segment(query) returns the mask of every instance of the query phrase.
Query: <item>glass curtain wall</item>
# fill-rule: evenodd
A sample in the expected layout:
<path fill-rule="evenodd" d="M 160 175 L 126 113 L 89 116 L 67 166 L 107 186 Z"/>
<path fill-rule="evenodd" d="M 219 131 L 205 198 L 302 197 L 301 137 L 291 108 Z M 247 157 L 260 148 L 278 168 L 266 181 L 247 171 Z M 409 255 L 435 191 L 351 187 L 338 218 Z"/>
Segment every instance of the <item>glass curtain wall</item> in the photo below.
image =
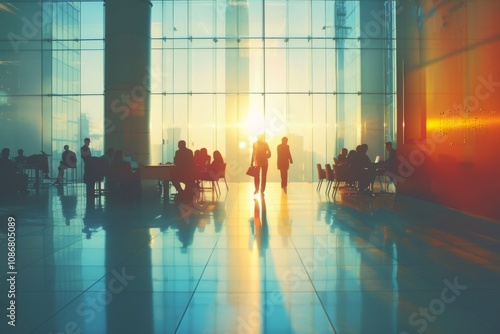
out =
<path fill-rule="evenodd" d="M 220 149 L 228 164 L 228 178 L 232 181 L 249 181 L 244 173 L 250 161 L 251 147 L 259 133 L 264 132 L 273 154 L 269 176 L 270 181 L 280 180 L 276 165 L 276 147 L 284 136 L 288 136 L 295 163 L 290 170 L 290 181 L 310 181 L 316 179 L 314 165 L 329 163 L 342 147 L 354 148 L 361 139 L 361 125 L 362 117 L 360 59 L 362 48 L 359 37 L 366 22 L 360 22 L 359 1 L 335 0 L 166 0 L 152 1 L 151 119 L 153 163 L 172 161 L 178 140 L 184 139 L 193 150 L 205 147 L 210 152 Z M 23 148 L 28 156 L 43 150 L 53 156 L 51 175 L 55 176 L 64 144 L 78 152 L 84 137 L 91 137 L 93 155 L 102 155 L 104 128 L 103 104 L 104 16 L 103 1 L 0 1 L 0 74 L 0 121 L 2 145 L 12 149 Z M 394 139 L 394 39 L 395 1 L 386 1 L 386 20 L 391 19 L 385 26 L 385 69 L 385 105 L 379 116 L 385 119 L 385 139 Z"/>
<path fill-rule="evenodd" d="M 360 42 L 359 1 L 339 0 L 335 2 L 335 40 L 337 41 L 336 48 L 336 63 L 337 73 L 336 77 L 337 89 L 336 93 L 337 99 L 336 127 L 337 131 L 336 141 L 337 143 L 336 147 L 337 151 L 345 147 L 351 150 L 361 143 L 361 108 L 360 93 L 361 89 L 360 78 Z"/>
<path fill-rule="evenodd" d="M 79 155 L 79 149 L 85 137 L 91 137 L 94 156 L 102 153 L 103 120 L 103 33 L 104 29 L 103 14 L 103 1 L 80 2 L 76 1 L 0 1 L 0 140 L 3 146 L 11 149 L 11 155 L 15 156 L 18 148 L 23 148 L 27 156 L 43 151 L 50 155 L 50 175 L 55 178 L 63 149 L 66 144 Z M 81 179 L 81 165 L 76 176 Z"/>
<path fill-rule="evenodd" d="M 292 181 L 312 181 L 314 163 L 331 162 L 336 150 L 336 71 L 334 1 L 305 0 L 273 1 L 252 0 L 246 1 L 188 1 L 153 1 L 152 122 L 153 128 L 154 162 L 171 162 L 179 139 L 184 139 L 193 150 L 205 147 L 211 152 L 219 149 L 226 158 L 231 181 L 248 180 L 244 173 L 250 161 L 251 148 L 259 133 L 264 132 L 274 156 L 270 159 L 269 179 L 275 181 L 280 178 L 275 167 L 276 147 L 284 136 L 288 136 L 295 163 L 289 174 Z"/>
<path fill-rule="evenodd" d="M 43 52 L 42 59 L 47 58 L 44 62 L 44 70 L 48 71 L 44 76 L 52 90 L 47 94 L 50 100 L 52 115 L 52 170 L 54 174 L 59 164 L 65 145 L 69 145 L 70 149 L 79 155 L 80 139 L 80 105 L 81 101 L 80 86 L 81 81 L 80 74 L 80 46 L 78 42 L 80 38 L 80 4 L 76 2 L 42 2 L 46 22 L 42 44 Z"/>

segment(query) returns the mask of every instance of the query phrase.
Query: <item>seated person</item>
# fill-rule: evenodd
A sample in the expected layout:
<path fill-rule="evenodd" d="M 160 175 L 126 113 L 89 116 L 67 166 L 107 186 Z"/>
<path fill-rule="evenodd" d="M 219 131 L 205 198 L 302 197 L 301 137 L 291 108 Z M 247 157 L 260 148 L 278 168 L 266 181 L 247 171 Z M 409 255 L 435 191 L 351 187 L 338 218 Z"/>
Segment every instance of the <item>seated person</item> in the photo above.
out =
<path fill-rule="evenodd" d="M 25 155 L 24 157 L 24 150 L 22 149 L 18 149 L 18 157 L 17 155 L 14 159 L 17 163 L 22 165 L 26 165 L 28 161 L 28 159 Z"/>
<path fill-rule="evenodd" d="M 209 170 L 213 180 L 218 180 L 219 178 L 219 174 L 222 170 L 223 173 L 224 165 L 224 161 L 220 151 L 216 150 L 213 154 L 213 160 L 209 166 L 208 169 Z"/>
<path fill-rule="evenodd" d="M 205 167 L 210 165 L 211 161 L 211 157 L 208 153 L 206 148 L 201 148 L 200 151 L 199 161 L 201 165 Z"/>
<path fill-rule="evenodd" d="M 106 160 L 110 166 L 112 162 L 113 162 L 115 153 L 115 150 L 113 148 L 109 148 L 105 151 L 107 152 L 99 158 Z M 123 154 L 123 153 L 124 152 L 120 153 Z"/>
<path fill-rule="evenodd" d="M 1 153 L 0 160 L 0 194 L 11 194 L 19 191 L 23 192 L 27 192 L 28 179 L 27 175 L 21 173 L 17 173 L 17 165 L 13 160 L 9 159 L 10 153 L 10 149 L 4 148 Z"/>
<path fill-rule="evenodd" d="M 59 171 L 57 179 L 55 183 L 56 184 L 60 184 L 62 181 L 64 175 L 64 171 L 69 168 L 76 168 L 76 161 L 77 163 L 76 155 L 73 151 L 69 150 L 69 145 L 65 145 L 64 147 L 64 151 L 62 154 L 62 159 L 58 168 Z"/>
<path fill-rule="evenodd" d="M 120 192 L 128 196 L 134 196 L 140 194 L 140 179 L 139 174 L 134 172 L 131 166 L 130 162 L 125 160 L 123 151 L 117 150 L 114 155 L 114 158 L 110 166 L 109 173 L 107 176 L 107 184 L 111 192 Z"/>
<path fill-rule="evenodd" d="M 110 163 L 105 159 L 91 156 L 86 158 L 84 178 L 84 182 L 86 186 L 87 197 L 93 197 L 95 194 L 95 188 L 96 182 L 100 182 L 104 180 L 104 177 L 108 176 L 110 172 Z"/>
<path fill-rule="evenodd" d="M 201 158 L 200 152 L 201 154 L 200 150 L 195 150 L 193 154 L 193 162 L 195 166 L 200 165 L 201 165 L 202 162 L 201 161 L 200 156 Z"/>
<path fill-rule="evenodd" d="M 372 167 L 371 161 L 369 157 L 367 156 L 368 146 L 367 144 L 363 144 L 358 146 L 353 165 L 352 166 L 355 178 L 358 182 L 358 187 L 359 191 L 365 191 L 375 179 L 376 175 L 375 171 Z"/>
<path fill-rule="evenodd" d="M 206 168 L 198 172 L 198 176 L 199 180 L 208 181 L 217 181 L 221 177 L 223 177 L 224 167 L 224 161 L 220 151 L 215 150 L 213 154 L 214 160 L 210 164 L 206 166 Z"/>
<path fill-rule="evenodd" d="M 357 157 L 357 152 L 354 150 L 350 150 L 342 166 L 340 167 L 345 168 L 346 172 L 346 177 L 348 181 L 347 182 L 350 187 L 353 188 L 355 187 L 356 176 L 354 171 L 354 167 Z"/>
<path fill-rule="evenodd" d="M 102 163 L 99 164 L 101 171 L 100 169 L 99 173 L 104 176 L 108 176 L 110 171 L 110 168 L 115 158 L 115 151 L 113 148 L 109 148 L 105 151 L 107 152 L 99 158 Z M 119 153 L 123 156 L 123 152 Z"/>
<path fill-rule="evenodd" d="M 348 151 L 347 148 L 342 148 L 341 153 L 338 155 L 336 164 L 340 166 L 343 166 L 347 164 Z"/>

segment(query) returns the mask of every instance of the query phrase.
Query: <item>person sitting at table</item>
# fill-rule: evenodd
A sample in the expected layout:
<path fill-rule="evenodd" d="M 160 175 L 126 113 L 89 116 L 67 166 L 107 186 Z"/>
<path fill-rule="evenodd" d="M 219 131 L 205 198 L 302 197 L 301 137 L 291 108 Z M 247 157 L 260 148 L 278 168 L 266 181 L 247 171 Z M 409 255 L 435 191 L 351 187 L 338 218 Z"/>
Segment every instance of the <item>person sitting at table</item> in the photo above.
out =
<path fill-rule="evenodd" d="M 140 195 L 141 191 L 140 175 L 133 170 L 131 166 L 131 162 L 125 160 L 123 150 L 116 150 L 112 161 L 107 179 L 107 184 L 111 193 L 119 193 L 128 197 L 135 197 Z"/>
<path fill-rule="evenodd" d="M 358 182 L 358 190 L 361 192 L 369 192 L 369 186 L 374 180 L 376 176 L 375 170 L 372 168 L 371 159 L 367 156 L 368 146 L 367 144 L 362 144 L 357 147 L 357 152 L 354 161 L 353 170 L 355 177 Z"/>
<path fill-rule="evenodd" d="M 200 156 L 201 158 L 200 152 L 201 154 L 200 150 L 195 150 L 193 154 L 193 163 L 195 166 L 200 165 L 201 165 L 201 161 Z"/>
<path fill-rule="evenodd" d="M 102 159 L 103 159 L 108 162 L 109 166 L 113 162 L 115 154 L 115 152 L 114 148 L 108 148 L 105 153 L 105 154 L 100 157 Z M 122 154 L 123 156 L 123 151 Z"/>
<path fill-rule="evenodd" d="M 16 173 L 17 168 L 15 162 L 9 158 L 10 154 L 10 149 L 6 148 L 3 148 L 1 153 L 0 162 L 0 191 L 2 194 L 6 194 L 14 192 L 15 188 L 15 183 L 14 181 Z"/>
<path fill-rule="evenodd" d="M 201 148 L 200 150 L 200 154 L 199 158 L 201 166 L 204 168 L 205 168 L 210 165 L 211 161 L 211 157 L 212 156 L 208 155 L 208 152 L 206 148 Z"/>
<path fill-rule="evenodd" d="M 194 188 L 194 158 L 193 151 L 186 147 L 186 143 L 183 139 L 178 142 L 178 149 L 175 153 L 174 160 L 174 164 L 175 166 L 172 172 L 172 184 L 175 188 L 180 196 L 184 195 L 185 193 L 189 194 L 186 190 Z M 184 190 L 181 186 L 182 182 L 185 185 Z"/>
<path fill-rule="evenodd" d="M 22 165 L 26 165 L 28 160 L 28 156 L 27 158 L 24 154 L 24 150 L 22 149 L 18 149 L 18 156 L 14 157 L 15 162 Z"/>
<path fill-rule="evenodd" d="M 76 154 L 72 151 L 69 149 L 69 145 L 65 145 L 64 147 L 64 151 L 62 154 L 62 158 L 60 162 L 60 164 L 58 168 L 59 171 L 57 179 L 55 183 L 57 185 L 62 183 L 62 180 L 64 175 L 64 171 L 69 168 L 76 168 L 77 159 L 76 158 Z"/>
<path fill-rule="evenodd" d="M 209 171 L 208 169 L 211 161 L 211 157 L 212 156 L 208 155 L 208 152 L 206 148 L 201 148 L 200 150 L 196 150 L 194 154 L 194 158 L 195 178 L 196 179 L 195 184 L 197 188 L 200 188 L 200 185 L 199 180 L 206 178 Z"/>
<path fill-rule="evenodd" d="M 355 187 L 355 177 L 353 169 L 355 169 L 353 167 L 357 158 L 357 152 L 354 150 L 350 150 L 342 167 L 346 169 L 346 173 L 348 180 L 347 182 L 350 187 L 353 188 Z"/>
<path fill-rule="evenodd" d="M 336 164 L 340 166 L 343 166 L 347 164 L 347 160 L 348 152 L 347 148 L 342 148 L 341 152 L 340 153 L 337 158 Z"/>
<path fill-rule="evenodd" d="M 28 178 L 26 174 L 20 173 L 17 172 L 17 167 L 16 162 L 10 159 L 10 149 L 4 147 L 1 152 L 0 161 L 0 194 L 5 195 L 13 194 L 18 191 L 25 193 L 27 192 Z"/>
<path fill-rule="evenodd" d="M 217 150 L 213 152 L 213 160 L 210 164 L 208 168 L 211 173 L 214 177 L 214 181 L 218 179 L 217 175 L 221 172 L 224 167 L 224 160 L 220 151 Z"/>

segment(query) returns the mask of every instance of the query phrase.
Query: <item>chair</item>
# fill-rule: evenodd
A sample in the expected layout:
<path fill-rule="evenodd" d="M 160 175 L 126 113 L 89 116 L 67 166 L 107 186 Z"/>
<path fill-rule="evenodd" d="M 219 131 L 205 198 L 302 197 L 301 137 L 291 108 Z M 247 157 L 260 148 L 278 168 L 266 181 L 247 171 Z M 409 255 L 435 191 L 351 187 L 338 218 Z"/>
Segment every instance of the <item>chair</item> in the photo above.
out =
<path fill-rule="evenodd" d="M 120 194 L 125 195 L 129 197 L 141 197 L 141 185 L 140 174 L 132 169 L 130 162 L 122 161 L 118 162 L 114 162 L 111 164 L 107 178 L 110 193 Z"/>
<path fill-rule="evenodd" d="M 91 157 L 86 160 L 85 167 L 85 175 L 84 182 L 93 184 L 94 195 L 99 196 L 106 192 L 105 191 L 100 184 L 104 181 L 104 178 L 109 175 L 110 166 L 107 160 L 101 158 L 95 157 Z"/>
<path fill-rule="evenodd" d="M 200 173 L 199 174 L 199 179 L 201 182 L 206 181 L 212 182 L 212 190 L 216 189 L 215 190 L 218 197 L 221 193 L 219 183 L 219 179 L 224 179 L 226 187 L 226 190 L 229 190 L 226 179 L 225 175 L 226 171 L 226 163 L 223 163 L 219 170 L 215 172 L 211 170 L 205 170 Z M 202 186 L 202 190 L 205 189 Z"/>
<path fill-rule="evenodd" d="M 334 185 L 333 189 L 334 189 L 333 197 L 335 198 L 335 196 L 341 183 L 343 182 L 348 183 L 352 181 L 352 177 L 350 177 L 349 170 L 346 166 L 341 166 L 335 165 L 333 166 L 334 176 Z"/>
<path fill-rule="evenodd" d="M 323 181 L 326 179 L 326 172 L 323 168 L 322 170 L 321 164 L 317 163 L 319 164 L 316 164 L 317 168 L 318 182 L 317 191 L 320 191 Z"/>
<path fill-rule="evenodd" d="M 204 170 L 198 170 L 196 173 L 196 178 L 199 183 L 199 188 L 197 188 L 201 191 L 209 190 L 209 188 L 213 192 L 217 193 L 216 182 L 216 175 L 211 171 L 207 169 L 202 169 Z M 210 182 L 211 186 L 212 187 L 204 187 L 204 182 Z"/>
<path fill-rule="evenodd" d="M 226 179 L 225 175 L 226 173 L 226 163 L 223 163 L 221 170 L 219 170 L 217 174 L 218 178 L 217 177 L 215 181 L 220 195 L 220 189 L 218 181 L 219 179 L 223 178 L 226 186 L 226 190 L 228 191 L 229 190 Z"/>
<path fill-rule="evenodd" d="M 335 180 L 334 179 L 334 172 L 330 164 L 326 164 L 325 166 L 326 174 L 327 187 L 326 188 L 325 194 L 329 193 L 330 190 Z"/>
<path fill-rule="evenodd" d="M 65 171 L 65 175 L 66 183 L 70 183 L 74 184 L 77 183 L 77 168 L 75 167 L 68 167 Z"/>

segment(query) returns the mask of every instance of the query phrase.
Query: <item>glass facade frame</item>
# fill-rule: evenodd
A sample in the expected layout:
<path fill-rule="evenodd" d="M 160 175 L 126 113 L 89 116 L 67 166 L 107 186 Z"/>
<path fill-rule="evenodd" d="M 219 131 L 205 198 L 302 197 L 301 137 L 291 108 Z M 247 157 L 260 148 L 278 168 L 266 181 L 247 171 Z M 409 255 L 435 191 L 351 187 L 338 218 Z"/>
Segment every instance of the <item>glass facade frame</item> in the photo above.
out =
<path fill-rule="evenodd" d="M 343 147 L 354 148 L 362 139 L 360 55 L 363 51 L 360 39 L 364 23 L 360 21 L 360 1 L 324 0 L 194 0 L 166 1 L 153 1 L 151 29 L 152 42 L 151 95 L 152 163 L 172 161 L 178 140 L 184 139 L 193 150 L 205 147 L 211 152 L 219 149 L 236 168 L 230 179 L 238 181 L 250 159 L 251 145 L 258 133 L 264 132 L 273 152 L 283 136 L 288 136 L 296 163 L 290 172 L 290 181 L 311 181 L 315 179 L 314 164 L 333 163 L 332 157 Z M 2 70 L 0 117 L 15 125 L 3 135 L 5 144 L 12 148 L 22 146 L 29 154 L 44 150 L 53 154 L 52 175 L 55 172 L 64 143 L 78 151 L 84 137 L 91 137 L 94 156 L 104 152 L 103 138 L 105 126 L 103 119 L 104 89 L 104 1 L 25 1 L 17 3 L 14 9 L 8 1 L 0 1 L 8 10 L 19 11 L 31 22 L 37 12 L 45 12 L 39 32 L 20 41 L 18 54 L 12 49 L 12 38 L 0 37 L 0 51 Z M 384 94 L 386 102 L 383 111 L 385 139 L 395 139 L 395 102 L 394 39 L 395 1 L 386 1 L 386 10 L 392 21 L 386 27 L 385 36 L 386 72 Z M 0 14 L 7 19 L 0 23 L 23 38 L 23 22 L 15 19 L 13 13 L 3 10 Z M 24 140 L 19 134 L 26 125 L 35 130 Z M 279 180 L 278 171 L 272 168 L 269 175 L 271 181 Z M 14 85 L 14 78 L 21 78 L 21 84 Z"/>

